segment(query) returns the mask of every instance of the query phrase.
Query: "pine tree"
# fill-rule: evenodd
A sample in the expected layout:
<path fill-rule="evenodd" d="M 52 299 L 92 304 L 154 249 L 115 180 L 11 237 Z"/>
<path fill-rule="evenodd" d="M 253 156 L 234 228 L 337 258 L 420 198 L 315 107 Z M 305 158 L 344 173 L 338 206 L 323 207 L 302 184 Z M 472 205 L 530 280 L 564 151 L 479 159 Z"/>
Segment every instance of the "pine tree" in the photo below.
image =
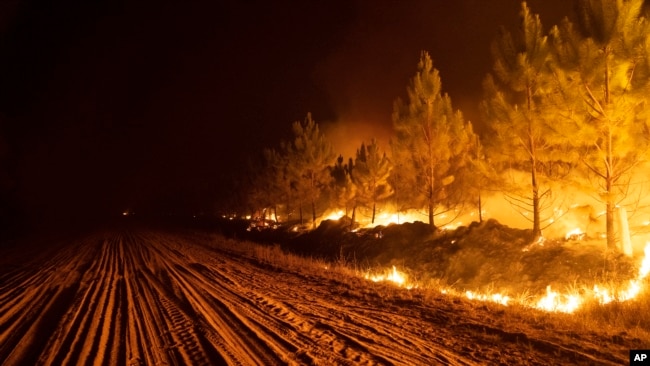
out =
<path fill-rule="evenodd" d="M 370 144 L 367 147 L 363 142 L 357 153 L 354 172 L 352 175 L 353 181 L 357 189 L 358 200 L 365 206 L 370 208 L 372 212 L 371 217 L 371 223 L 374 225 L 376 214 L 377 203 L 391 196 L 393 192 L 389 179 L 392 168 L 392 164 L 385 154 L 380 151 L 376 140 L 372 139 Z"/>
<path fill-rule="evenodd" d="M 245 202 L 248 212 L 254 220 L 258 218 L 267 219 L 267 209 L 273 206 L 275 199 L 269 193 L 267 183 L 273 177 L 273 173 L 268 165 L 265 165 L 265 161 L 258 159 L 253 159 L 248 161 L 246 173 L 243 177 L 244 179 L 240 184 L 240 189 L 246 190 L 246 197 Z"/>
<path fill-rule="evenodd" d="M 275 149 L 265 149 L 263 153 L 265 162 L 265 168 L 268 172 L 266 180 L 262 183 L 266 189 L 267 194 L 272 203 L 275 219 L 278 223 L 281 221 L 277 213 L 279 206 L 284 206 L 284 215 L 285 221 L 290 221 L 294 195 L 291 186 L 291 181 L 288 172 L 288 162 L 287 157 L 283 155 Z"/>
<path fill-rule="evenodd" d="M 356 211 L 357 191 L 356 186 L 352 180 L 351 174 L 353 167 L 352 159 L 350 159 L 349 163 L 345 164 L 343 156 L 339 155 L 335 164 L 331 169 L 332 181 L 336 207 L 345 207 L 345 215 L 351 217 L 350 230 L 354 228 L 355 215 Z"/>
<path fill-rule="evenodd" d="M 294 122 L 293 127 L 294 140 L 290 142 L 283 143 L 282 147 L 287 160 L 287 173 L 299 205 L 301 225 L 303 221 L 303 205 L 308 203 L 311 207 L 312 217 L 312 225 L 315 229 L 317 215 L 316 206 L 322 192 L 329 187 L 332 178 L 328 169 L 331 165 L 335 157 L 331 145 L 320 132 L 317 124 L 308 112 L 304 122 Z"/>
<path fill-rule="evenodd" d="M 570 132 L 570 142 L 581 155 L 580 160 L 587 173 L 596 179 L 600 198 L 606 205 L 606 228 L 608 248 L 616 248 L 616 237 L 614 229 L 615 209 L 625 198 L 630 188 L 630 179 L 647 158 L 649 137 L 647 124 L 646 97 L 649 91 L 650 73 L 649 61 L 650 31 L 647 21 L 643 16 L 643 0 L 608 1 L 604 0 L 578 1 L 578 19 L 577 26 L 566 20 L 551 32 L 558 69 L 557 73 L 565 110 L 566 130 Z"/>
<path fill-rule="evenodd" d="M 418 71 L 407 88 L 408 96 L 408 105 L 399 100 L 394 105 L 393 121 L 396 137 L 392 142 L 393 157 L 399 169 L 397 173 L 409 180 L 403 184 L 410 186 L 415 193 L 410 199 L 413 205 L 419 207 L 426 207 L 430 226 L 435 229 L 434 216 L 457 205 L 463 196 L 454 184 L 455 176 L 467 164 L 466 153 L 469 148 L 471 130 L 460 112 L 452 109 L 451 99 L 447 94 L 443 94 L 439 71 L 435 69 L 428 53 L 422 52 L 418 66 Z"/>
<path fill-rule="evenodd" d="M 504 167 L 529 174 L 528 193 L 505 193 L 510 202 L 525 213 L 532 212 L 533 235 L 535 240 L 541 238 L 545 219 L 541 213 L 548 206 L 551 193 L 549 183 L 555 171 L 550 166 L 560 164 L 564 158 L 561 152 L 565 150 L 560 141 L 554 121 L 554 108 L 550 100 L 553 90 L 553 70 L 549 67 L 551 59 L 547 38 L 544 34 L 542 25 L 538 15 L 532 14 L 524 1 L 520 14 L 521 22 L 518 32 L 514 35 L 503 29 L 492 45 L 492 50 L 494 61 L 494 76 L 489 75 L 484 84 L 486 97 L 482 104 L 482 110 L 495 136 L 490 147 L 492 157 Z M 521 186 L 520 181 L 514 184 Z"/>
<path fill-rule="evenodd" d="M 485 193 L 489 191 L 494 191 L 503 185 L 502 180 L 488 160 L 484 147 L 478 135 L 471 133 L 471 140 L 467 156 L 469 163 L 469 169 L 463 169 L 458 179 L 463 183 L 462 191 L 471 199 L 470 203 L 477 209 L 479 222 L 483 222 L 483 198 Z"/>

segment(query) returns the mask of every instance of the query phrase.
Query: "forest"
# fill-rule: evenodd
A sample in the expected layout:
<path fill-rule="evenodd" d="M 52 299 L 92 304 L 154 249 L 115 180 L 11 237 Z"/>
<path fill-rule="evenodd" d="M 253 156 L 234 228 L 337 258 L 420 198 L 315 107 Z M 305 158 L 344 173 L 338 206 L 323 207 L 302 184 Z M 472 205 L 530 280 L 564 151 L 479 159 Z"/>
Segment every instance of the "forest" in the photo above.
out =
<path fill-rule="evenodd" d="M 583 1 L 559 24 L 545 28 L 540 18 L 525 2 L 521 4 L 519 28 L 501 29 L 492 43 L 492 72 L 485 76 L 482 87 L 481 117 L 486 127 L 480 135 L 444 91 L 440 73 L 435 67 L 430 54 L 422 50 L 413 78 L 406 80 L 406 98 L 396 98 L 393 107 L 393 132 L 389 145 L 383 146 L 375 139 L 362 143 L 351 158 L 337 153 L 310 113 L 292 125 L 292 138 L 258 152 L 250 161 L 247 173 L 237 177 L 228 213 L 278 222 L 298 222 L 306 228 L 313 228 L 330 213 L 337 212 L 351 219 L 351 230 L 360 225 L 377 225 L 379 214 L 397 215 L 404 222 L 412 215 L 436 229 L 443 228 L 461 216 L 471 214 L 474 221 L 482 221 L 490 210 L 489 200 L 498 196 L 525 219 L 532 231 L 534 241 L 543 239 L 545 231 L 573 212 L 580 212 L 599 227 L 595 230 L 606 240 L 608 249 L 620 246 L 619 231 L 627 227 L 627 216 L 641 228 L 645 225 L 643 199 L 650 187 L 646 177 L 650 143 L 647 101 L 650 85 L 650 30 L 647 18 L 649 9 L 642 0 L 623 1 Z"/>

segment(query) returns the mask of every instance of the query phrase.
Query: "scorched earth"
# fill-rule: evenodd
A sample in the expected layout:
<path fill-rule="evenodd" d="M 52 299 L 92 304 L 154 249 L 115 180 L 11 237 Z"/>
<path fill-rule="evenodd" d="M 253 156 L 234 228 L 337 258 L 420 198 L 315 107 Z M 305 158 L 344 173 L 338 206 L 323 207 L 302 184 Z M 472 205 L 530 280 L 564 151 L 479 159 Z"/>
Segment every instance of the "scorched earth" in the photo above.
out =
<path fill-rule="evenodd" d="M 375 283 L 315 265 L 274 261 L 274 250 L 255 250 L 253 245 L 207 234 L 138 229 L 100 231 L 77 240 L 55 240 L 44 245 L 24 246 L 12 250 L 4 249 L 0 261 L 0 361 L 3 365 L 34 364 L 159 365 L 164 364 L 213 365 L 217 364 L 246 365 L 307 364 L 330 365 L 363 365 L 606 364 L 627 363 L 630 347 L 636 341 L 626 334 L 573 330 L 570 322 L 540 322 L 550 315 L 528 309 L 515 310 L 417 289 L 400 289 L 388 283 Z"/>

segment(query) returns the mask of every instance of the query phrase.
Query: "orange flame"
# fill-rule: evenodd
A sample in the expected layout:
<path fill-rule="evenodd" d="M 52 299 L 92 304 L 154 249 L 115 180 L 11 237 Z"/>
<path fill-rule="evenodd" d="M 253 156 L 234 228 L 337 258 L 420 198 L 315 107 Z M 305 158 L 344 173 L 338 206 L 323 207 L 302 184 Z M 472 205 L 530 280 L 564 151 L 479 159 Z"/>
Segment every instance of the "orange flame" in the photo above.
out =
<path fill-rule="evenodd" d="M 621 302 L 631 300 L 637 297 L 642 291 L 642 280 L 650 275 L 650 242 L 647 242 L 644 251 L 644 256 L 637 277 L 629 282 L 626 289 L 619 291 L 613 291 L 603 286 L 595 285 L 592 290 L 585 295 L 561 293 L 552 290 L 550 284 L 546 289 L 546 294 L 535 301 L 517 301 L 522 305 L 550 312 L 557 312 L 572 313 L 579 309 L 585 302 L 588 297 L 596 300 L 601 304 L 606 304 L 615 301 Z M 394 283 L 401 287 L 409 289 L 419 286 L 416 284 L 408 281 L 407 277 L 404 273 L 397 270 L 395 266 L 392 266 L 392 270 L 387 270 L 384 274 L 372 275 L 365 273 L 364 278 L 374 282 L 389 281 Z M 510 304 L 512 299 L 508 296 L 500 293 L 483 294 L 467 290 L 463 295 L 469 299 L 473 300 L 494 302 L 506 306 Z M 439 289 L 442 294 L 459 295 L 456 291 L 452 289 Z"/>
<path fill-rule="evenodd" d="M 396 284 L 400 287 L 410 289 L 416 286 L 408 282 L 406 274 L 397 270 L 395 266 L 392 266 L 392 270 L 386 271 L 385 273 L 372 275 L 367 272 L 364 276 L 365 279 L 370 280 L 374 282 L 381 282 L 385 281 L 392 282 Z"/>

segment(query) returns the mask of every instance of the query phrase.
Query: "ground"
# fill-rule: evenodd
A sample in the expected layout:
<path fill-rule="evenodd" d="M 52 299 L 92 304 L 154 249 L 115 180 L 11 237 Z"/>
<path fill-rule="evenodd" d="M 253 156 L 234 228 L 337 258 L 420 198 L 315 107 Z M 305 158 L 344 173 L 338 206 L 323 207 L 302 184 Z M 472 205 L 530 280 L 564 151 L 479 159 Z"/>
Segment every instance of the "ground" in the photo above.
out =
<path fill-rule="evenodd" d="M 547 322 L 548 313 L 511 309 L 417 289 L 406 290 L 387 283 L 377 283 L 310 265 L 279 263 L 272 258 L 280 251 L 269 250 L 265 259 L 238 241 L 212 234 L 129 227 L 99 231 L 77 239 L 62 238 L 3 250 L 0 262 L 0 362 L 4 365 L 43 364 L 152 365 L 156 364 L 233 365 L 313 364 L 318 365 L 373 365 L 598 364 L 610 365 L 628 363 L 629 349 L 643 347 L 642 341 L 624 332 L 581 331 L 562 319 Z"/>

